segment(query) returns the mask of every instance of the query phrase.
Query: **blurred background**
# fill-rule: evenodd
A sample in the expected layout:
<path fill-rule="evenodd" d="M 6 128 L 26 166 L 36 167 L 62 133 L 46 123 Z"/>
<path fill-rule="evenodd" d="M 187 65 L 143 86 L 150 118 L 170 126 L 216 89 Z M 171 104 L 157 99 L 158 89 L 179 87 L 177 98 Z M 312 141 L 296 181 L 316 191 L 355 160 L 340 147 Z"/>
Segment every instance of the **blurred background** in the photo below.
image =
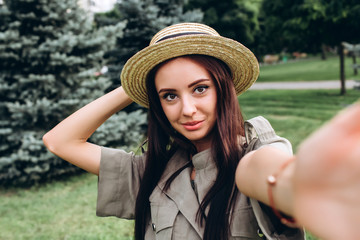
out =
<path fill-rule="evenodd" d="M 85 104 L 121 85 L 120 72 L 127 59 L 149 44 L 151 37 L 159 30 L 169 25 L 181 22 L 201 22 L 213 27 L 223 36 L 237 40 L 252 50 L 260 63 L 260 76 L 256 84 L 269 87 L 253 88 L 238 98 L 245 118 L 262 115 L 270 120 L 278 134 L 287 138 L 293 143 L 294 150 L 303 139 L 342 109 L 360 97 L 360 84 L 358 75 L 360 46 L 360 3 L 355 0 L 221 0 L 69 0 L 0 0 L 0 239 L 133 239 L 133 221 L 95 217 L 97 178 L 88 174 L 56 157 L 46 150 L 41 139 L 44 134 L 67 116 Z M 98 144 L 137 152 L 146 132 L 146 110 L 133 103 L 123 111 L 113 116 L 97 130 L 90 140 Z M 308 239 L 317 239 L 309 233 Z"/>

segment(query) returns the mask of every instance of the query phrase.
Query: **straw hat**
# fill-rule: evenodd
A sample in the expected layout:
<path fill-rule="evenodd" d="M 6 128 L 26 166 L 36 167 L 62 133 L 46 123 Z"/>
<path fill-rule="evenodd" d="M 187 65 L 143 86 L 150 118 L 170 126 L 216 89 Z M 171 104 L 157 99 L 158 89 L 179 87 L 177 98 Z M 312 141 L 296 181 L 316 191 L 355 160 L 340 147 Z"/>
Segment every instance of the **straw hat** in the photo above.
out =
<path fill-rule="evenodd" d="M 148 99 L 146 85 L 147 75 L 155 66 L 164 61 L 175 57 L 193 54 L 199 54 L 212 56 L 221 60 L 228 65 L 232 73 L 235 88 L 238 95 L 246 91 L 256 80 L 259 74 L 259 67 L 257 59 L 251 51 L 240 43 L 231 39 L 220 36 L 215 30 L 205 25 L 196 23 L 180 23 L 165 28 L 157 33 L 152 39 L 149 46 L 138 52 L 126 62 L 121 74 L 122 85 L 125 91 L 133 101 L 143 106 L 148 108 Z"/>

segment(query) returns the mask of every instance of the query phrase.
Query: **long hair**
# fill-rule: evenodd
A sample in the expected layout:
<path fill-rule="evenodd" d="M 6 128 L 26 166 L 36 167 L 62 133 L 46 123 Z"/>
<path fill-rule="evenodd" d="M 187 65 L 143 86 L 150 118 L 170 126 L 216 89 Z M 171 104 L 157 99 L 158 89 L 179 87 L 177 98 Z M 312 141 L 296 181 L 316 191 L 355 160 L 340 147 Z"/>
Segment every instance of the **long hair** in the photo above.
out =
<path fill-rule="evenodd" d="M 207 240 L 223 239 L 227 239 L 229 235 L 229 212 L 234 205 L 238 191 L 234 184 L 236 167 L 243 155 L 242 149 L 239 138 L 244 135 L 244 124 L 232 79 L 231 72 L 227 65 L 215 58 L 203 55 L 187 55 L 182 57 L 190 58 L 200 64 L 208 71 L 212 78 L 216 87 L 217 99 L 217 111 L 216 122 L 213 130 L 212 153 L 218 172 L 216 180 L 201 203 L 197 215 L 197 220 L 201 226 L 205 223 L 205 230 L 203 238 Z M 149 197 L 159 180 L 168 162 L 177 149 L 181 148 L 188 151 L 189 156 L 196 153 L 196 148 L 190 141 L 180 134 L 173 130 L 161 107 L 160 100 L 155 87 L 155 76 L 156 72 L 165 62 L 156 67 L 149 75 L 147 81 L 147 87 L 149 99 L 148 124 L 148 143 L 146 157 L 146 166 L 137 198 L 136 202 L 135 217 L 135 239 L 139 240 L 144 239 L 146 227 L 150 218 L 150 208 Z M 167 182 L 165 186 L 170 186 L 171 182 L 184 168 L 176 172 Z M 206 216 L 205 212 L 206 208 L 210 208 Z"/>

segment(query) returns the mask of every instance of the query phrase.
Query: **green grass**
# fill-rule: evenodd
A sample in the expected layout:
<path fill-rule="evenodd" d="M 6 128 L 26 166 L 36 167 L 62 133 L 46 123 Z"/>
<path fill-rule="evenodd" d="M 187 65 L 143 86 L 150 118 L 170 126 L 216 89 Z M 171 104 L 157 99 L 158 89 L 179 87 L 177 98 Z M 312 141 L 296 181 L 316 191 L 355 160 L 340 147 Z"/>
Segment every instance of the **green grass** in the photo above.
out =
<path fill-rule="evenodd" d="M 82 174 L 82 175 L 70 178 L 66 180 L 55 182 L 33 187 L 29 189 L 16 189 L 0 190 L 0 240 L 34 240 L 64 239 L 73 240 L 93 240 L 97 239 L 106 240 L 118 239 L 123 240 L 128 240 L 132 239 L 133 233 L 133 221 L 119 219 L 117 218 L 100 218 L 95 216 L 96 199 L 97 191 L 97 177 L 89 174 Z"/>
<path fill-rule="evenodd" d="M 339 96 L 339 90 L 295 90 L 291 91 L 287 90 L 262 90 L 260 91 L 250 90 L 239 97 L 239 101 L 245 120 L 258 115 L 264 115 L 271 123 L 278 134 L 287 138 L 292 142 L 294 149 L 305 138 L 312 132 L 319 127 L 325 122 L 335 115 L 335 113 L 360 98 L 360 91 L 354 90 L 349 90 L 345 96 Z"/>
<path fill-rule="evenodd" d="M 339 61 L 339 57 L 332 56 L 325 61 L 320 59 L 319 57 L 315 57 L 307 59 L 278 64 L 272 65 L 264 65 L 260 67 L 260 74 L 258 82 L 287 81 L 303 81 L 326 80 L 340 80 L 340 75 L 339 71 L 340 67 Z M 359 79 L 360 75 L 354 76 L 353 70 L 351 66 L 352 64 L 352 58 L 345 58 L 345 63 L 346 79 Z"/>
<path fill-rule="evenodd" d="M 95 216 L 97 188 L 97 177 L 88 174 L 83 175 L 26 189 L 0 189 L 0 239 L 8 240 L 39 239 L 66 239 L 70 240 L 91 239 L 119 239 L 125 240 L 132 239 L 133 221 L 123 220 L 115 218 L 100 218 Z M 238 98 L 246 118 L 262 115 L 269 119 L 278 134 L 287 138 L 296 146 L 308 135 L 339 111 L 353 102 L 360 97 L 360 91 L 350 90 L 346 96 L 338 96 L 338 90 L 320 90 L 302 91 L 294 90 L 290 91 L 282 90 L 266 90 L 258 91 L 250 90 Z M 314 238 L 309 236 L 309 240 Z"/>

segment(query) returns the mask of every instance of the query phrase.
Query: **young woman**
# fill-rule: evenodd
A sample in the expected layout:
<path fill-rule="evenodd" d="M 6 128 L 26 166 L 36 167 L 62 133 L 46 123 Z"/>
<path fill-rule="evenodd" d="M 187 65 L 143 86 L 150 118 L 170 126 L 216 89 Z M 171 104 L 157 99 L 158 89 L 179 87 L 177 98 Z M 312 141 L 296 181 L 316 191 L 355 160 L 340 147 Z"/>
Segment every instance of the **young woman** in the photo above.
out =
<path fill-rule="evenodd" d="M 202 24 L 184 23 L 165 28 L 155 35 L 149 46 L 132 57 L 125 65 L 121 75 L 122 86 L 85 106 L 60 123 L 44 136 L 44 143 L 54 154 L 92 173 L 99 175 L 97 216 L 114 216 L 135 220 L 135 239 L 304 239 L 302 228 L 295 228 L 291 216 L 297 218 L 297 227 L 304 226 L 320 236 L 330 239 L 356 239 L 360 232 L 356 227 L 360 219 L 359 159 L 360 127 L 352 118 L 360 116 L 360 111 L 357 105 L 341 115 L 304 142 L 296 157 L 292 156 L 288 141 L 273 134 L 267 144 L 257 149 L 257 138 L 249 139 L 250 133 L 245 130 L 244 123 L 237 101 L 237 95 L 247 90 L 257 78 L 259 71 L 258 63 L 252 52 L 236 41 L 219 36 L 216 31 Z M 99 146 L 86 142 L 92 133 L 113 114 L 133 101 L 149 108 L 148 117 L 147 151 L 141 156 L 119 150 Z M 336 219 L 342 219 L 341 230 L 336 231 Z M 345 145 L 337 143 L 341 138 Z"/>

